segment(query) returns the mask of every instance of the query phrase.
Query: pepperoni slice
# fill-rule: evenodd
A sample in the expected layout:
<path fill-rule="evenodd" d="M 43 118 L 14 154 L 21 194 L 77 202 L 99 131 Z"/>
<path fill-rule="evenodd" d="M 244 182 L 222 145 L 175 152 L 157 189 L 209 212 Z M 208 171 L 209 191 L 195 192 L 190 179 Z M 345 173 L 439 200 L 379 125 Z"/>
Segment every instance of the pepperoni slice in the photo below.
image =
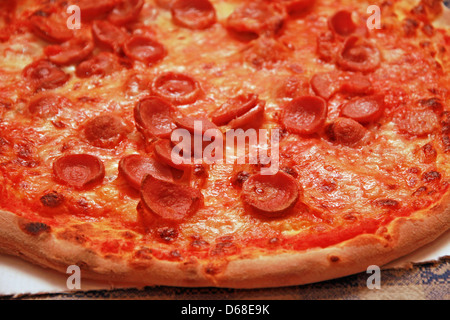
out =
<path fill-rule="evenodd" d="M 119 52 L 122 45 L 124 44 L 128 37 L 127 33 L 120 28 L 111 23 L 107 21 L 99 20 L 95 20 L 92 25 L 92 32 L 94 37 L 98 43 L 105 47 L 114 51 L 115 52 Z"/>
<path fill-rule="evenodd" d="M 324 73 L 316 74 L 312 77 L 310 83 L 313 90 L 317 95 L 327 100 L 331 98 L 339 89 L 340 85 L 339 75 L 334 72 Z"/>
<path fill-rule="evenodd" d="M 207 130 L 211 129 L 215 129 L 219 130 L 217 126 L 206 118 L 184 117 L 180 117 L 175 120 L 177 125 L 182 128 L 186 129 L 192 133 L 199 133 L 204 134 Z M 198 132 L 198 130 L 196 130 L 196 122 L 201 122 L 201 132 Z M 198 128 L 199 124 L 197 124 Z"/>
<path fill-rule="evenodd" d="M 143 180 L 141 188 L 141 199 L 144 207 L 163 219 L 176 222 L 180 222 L 196 212 L 203 204 L 203 195 L 199 190 L 183 185 L 173 183 L 166 181 L 160 180 L 149 174 Z"/>
<path fill-rule="evenodd" d="M 88 122 L 84 130 L 86 139 L 88 140 L 90 144 L 98 147 L 105 148 L 113 148 L 117 146 L 123 139 L 129 131 L 126 125 L 120 117 L 114 115 L 106 114 L 96 117 Z"/>
<path fill-rule="evenodd" d="M 121 26 L 131 22 L 137 19 L 142 9 L 145 2 L 144 0 L 123 0 L 117 5 L 116 5 L 112 12 L 108 16 L 108 20 L 113 24 Z"/>
<path fill-rule="evenodd" d="M 348 36 L 355 32 L 357 26 L 354 22 L 352 18 L 352 12 L 345 10 L 341 10 L 337 12 L 329 19 L 328 23 L 331 30 L 337 34 L 341 36 Z"/>
<path fill-rule="evenodd" d="M 98 0 L 94 1 L 90 0 L 75 0 L 72 4 L 78 5 L 80 9 L 81 13 L 81 18 L 86 21 L 97 19 L 113 10 L 116 5 L 118 1 L 116 0 Z"/>
<path fill-rule="evenodd" d="M 304 97 L 297 98 L 288 103 L 286 106 L 281 120 L 284 126 L 288 131 L 299 134 L 312 134 L 319 131 L 323 126 L 327 116 L 328 109 L 326 101 L 321 98 L 313 96 L 302 96 Z"/>
<path fill-rule="evenodd" d="M 119 171 L 127 181 L 130 186 L 138 190 L 140 189 L 142 181 L 147 174 L 151 175 L 158 179 L 173 182 L 172 172 L 169 167 L 157 161 L 150 157 L 146 157 L 137 154 L 134 154 L 123 157 L 119 163 Z"/>
<path fill-rule="evenodd" d="M 191 156 L 185 161 L 178 164 L 172 160 L 172 151 L 176 152 L 180 152 L 177 147 L 172 144 L 170 140 L 166 139 L 161 139 L 154 143 L 154 150 L 156 155 L 160 161 L 176 169 L 183 170 L 190 168 L 192 163 Z M 179 154 L 180 157 L 184 157 L 187 155 Z"/>
<path fill-rule="evenodd" d="M 61 109 L 67 108 L 71 106 L 71 102 L 65 97 L 59 96 L 52 94 L 45 94 L 34 98 L 30 103 L 28 107 L 29 112 L 34 116 L 41 118 L 49 118 L 54 116 L 58 114 Z"/>
<path fill-rule="evenodd" d="M 242 94 L 228 100 L 212 113 L 211 118 L 212 118 L 212 122 L 219 126 L 225 125 L 234 119 L 242 115 L 247 112 L 254 107 L 255 107 L 258 102 L 258 95 L 254 94 Z"/>
<path fill-rule="evenodd" d="M 68 29 L 66 25 L 58 22 L 50 17 L 42 16 L 38 15 L 34 15 L 30 18 L 31 30 L 34 34 L 40 38 L 49 42 L 57 43 L 61 43 L 70 40 L 74 35 L 72 30 Z"/>
<path fill-rule="evenodd" d="M 141 36 L 137 35 L 132 37 L 126 41 L 123 48 L 125 53 L 129 58 L 151 64 L 155 63 L 161 60 L 165 57 L 167 53 L 165 47 L 160 43 L 147 36 Z"/>
<path fill-rule="evenodd" d="M 281 2 L 284 4 L 288 12 L 295 15 L 303 12 L 307 10 L 313 6 L 316 1 L 317 0 L 282 0 Z"/>
<path fill-rule="evenodd" d="M 340 91 L 351 94 L 356 94 L 363 95 L 370 94 L 373 92 L 373 88 L 372 83 L 368 77 L 358 74 L 352 74 L 354 75 L 347 76 L 342 82 L 340 87 Z"/>
<path fill-rule="evenodd" d="M 227 27 L 231 30 L 238 33 L 243 33 L 259 35 L 264 34 L 272 35 L 278 33 L 281 29 L 287 17 L 286 9 L 281 4 L 275 3 L 267 3 L 259 1 L 246 2 L 243 6 L 237 8 L 227 19 Z"/>
<path fill-rule="evenodd" d="M 365 97 L 355 99 L 347 103 L 342 107 L 341 114 L 344 117 L 350 118 L 363 124 L 365 124 L 376 121 L 383 115 L 385 107 L 384 100 L 384 96 L 380 95 L 375 95 L 371 96 Z"/>
<path fill-rule="evenodd" d="M 234 129 L 241 129 L 246 130 L 252 128 L 256 129 L 261 125 L 264 119 L 265 103 L 264 101 L 260 101 L 256 106 L 244 114 L 237 118 L 233 120 L 229 123 L 229 126 Z"/>
<path fill-rule="evenodd" d="M 55 178 L 58 182 L 78 189 L 84 189 L 91 188 L 96 184 L 100 183 L 103 179 L 105 174 L 105 169 L 101 160 L 94 156 L 87 154 L 74 154 L 64 156 L 56 160 L 53 164 L 53 170 Z"/>
<path fill-rule="evenodd" d="M 35 85 L 37 89 L 54 89 L 59 87 L 65 84 L 69 80 L 70 76 L 51 62 L 47 60 L 37 60 L 26 67 L 23 71 L 24 77 Z"/>
<path fill-rule="evenodd" d="M 177 0 L 155 0 L 156 4 L 160 7 L 167 10 L 170 10 L 172 6 L 175 2 Z"/>
<path fill-rule="evenodd" d="M 168 102 L 158 97 L 148 97 L 139 101 L 134 110 L 134 115 L 137 126 L 138 129 L 146 135 L 154 136 L 162 138 L 168 138 L 176 126 L 173 119 L 176 109 Z"/>
<path fill-rule="evenodd" d="M 241 196 L 244 202 L 260 212 L 273 215 L 280 214 L 294 206 L 298 200 L 299 196 L 299 187 L 296 181 L 292 176 L 280 171 L 274 175 L 267 175 L 257 174 L 252 176 L 244 182 Z"/>
<path fill-rule="evenodd" d="M 67 65 L 81 61 L 88 57 L 92 52 L 94 48 L 93 42 L 87 38 L 75 38 L 66 42 L 61 45 L 47 46 L 44 51 L 50 61 L 58 65 Z"/>
<path fill-rule="evenodd" d="M 366 129 L 358 122 L 354 120 L 347 118 L 338 118 L 333 124 L 331 129 L 331 133 L 332 139 L 336 141 L 345 145 L 353 145 L 360 141 L 364 137 L 366 133 Z"/>
<path fill-rule="evenodd" d="M 345 70 L 360 72 L 371 72 L 378 68 L 381 62 L 381 55 L 379 50 L 371 43 L 354 36 L 350 36 L 346 41 L 343 48 L 338 57 L 337 62 L 340 67 Z"/>
<path fill-rule="evenodd" d="M 189 76 L 181 73 L 167 72 L 156 77 L 152 83 L 152 92 L 156 95 L 160 96 L 168 100 L 177 105 L 188 104 L 195 102 L 199 98 L 202 93 L 202 91 L 199 84 L 196 80 Z"/>
<path fill-rule="evenodd" d="M 107 52 L 101 52 L 96 56 L 79 64 L 76 69 L 76 75 L 81 78 L 87 78 L 95 75 L 102 76 L 107 75 L 111 73 L 117 68 L 118 64 L 115 55 Z"/>
<path fill-rule="evenodd" d="M 205 29 L 211 26 L 216 23 L 216 14 L 215 10 L 213 6 L 209 0 L 177 0 L 172 4 L 171 9 L 172 17 L 174 22 L 179 25 L 191 29 Z"/>
<path fill-rule="evenodd" d="M 425 110 L 404 110 L 398 113 L 394 119 L 394 121 L 397 125 L 400 132 L 408 134 L 413 136 L 422 137 L 432 133 L 439 127 L 439 120 L 435 113 L 431 110 L 423 109 Z"/>

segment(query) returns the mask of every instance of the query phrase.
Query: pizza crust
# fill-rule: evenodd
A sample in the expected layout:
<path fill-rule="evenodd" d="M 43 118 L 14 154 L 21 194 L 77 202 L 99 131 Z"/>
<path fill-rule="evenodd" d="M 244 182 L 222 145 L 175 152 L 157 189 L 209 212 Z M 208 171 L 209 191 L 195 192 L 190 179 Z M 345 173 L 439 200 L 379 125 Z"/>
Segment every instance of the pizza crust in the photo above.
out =
<path fill-rule="evenodd" d="M 277 287 L 306 284 L 345 276 L 365 271 L 371 265 L 381 266 L 413 251 L 434 240 L 450 228 L 450 193 L 447 193 L 441 202 L 426 210 L 419 211 L 412 216 L 397 218 L 386 227 L 381 227 L 376 234 L 364 234 L 330 247 L 311 249 L 299 252 L 285 252 L 273 254 L 256 254 L 251 257 L 238 257 L 224 263 L 215 270 L 211 265 L 211 261 L 200 261 L 196 259 L 179 262 L 165 261 L 149 258 L 143 264 L 112 258 L 106 258 L 74 241 L 60 240 L 49 230 L 40 230 L 36 233 L 24 232 L 23 225 L 30 222 L 10 212 L 0 210 L 0 250 L 4 253 L 15 255 L 42 266 L 54 269 L 65 273 L 68 266 L 74 264 L 81 267 L 81 277 L 112 282 L 124 282 L 141 286 L 164 285 L 168 286 L 201 287 L 209 286 L 233 288 L 252 288 Z"/>

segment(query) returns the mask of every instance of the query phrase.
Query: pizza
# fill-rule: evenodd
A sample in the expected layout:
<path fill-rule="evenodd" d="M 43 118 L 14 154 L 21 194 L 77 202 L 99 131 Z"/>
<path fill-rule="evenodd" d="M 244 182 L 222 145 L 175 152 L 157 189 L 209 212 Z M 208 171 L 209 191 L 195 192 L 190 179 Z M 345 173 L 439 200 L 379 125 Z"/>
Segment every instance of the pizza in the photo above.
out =
<path fill-rule="evenodd" d="M 14 0 L 0 2 L 0 251 L 64 273 L 70 265 L 80 266 L 81 277 L 138 284 L 195 287 L 208 286 L 238 288 L 278 287 L 316 282 L 365 271 L 369 265 L 383 265 L 434 240 L 450 228 L 450 36 L 447 12 L 441 1 L 271 0 L 244 1 L 232 0 L 87 0 L 59 1 Z"/>

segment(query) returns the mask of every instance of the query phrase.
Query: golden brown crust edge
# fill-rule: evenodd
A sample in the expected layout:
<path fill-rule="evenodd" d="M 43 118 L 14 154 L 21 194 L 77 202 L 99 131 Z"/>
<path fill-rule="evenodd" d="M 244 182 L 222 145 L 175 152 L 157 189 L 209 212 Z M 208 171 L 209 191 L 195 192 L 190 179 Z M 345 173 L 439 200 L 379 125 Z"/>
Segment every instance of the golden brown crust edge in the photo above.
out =
<path fill-rule="evenodd" d="M 150 259 L 143 269 L 134 267 L 126 261 L 106 258 L 78 244 L 56 238 L 51 231 L 35 235 L 25 233 L 20 226 L 24 223 L 23 219 L 10 212 L 0 211 L 0 251 L 23 258 L 37 264 L 54 269 L 64 273 L 69 265 L 76 264 L 80 266 L 82 277 L 113 282 L 123 282 L 144 286 L 159 285 L 193 287 L 202 287 L 209 286 L 235 288 L 256 288 L 289 286 L 317 282 L 345 276 L 364 271 L 371 265 L 381 266 L 413 251 L 434 240 L 450 228 L 450 192 L 440 202 L 427 210 L 419 211 L 412 216 L 397 218 L 385 228 L 381 228 L 377 234 L 364 234 L 331 247 L 306 250 L 301 252 L 285 252 L 231 260 L 220 273 L 212 274 L 205 272 L 207 263 L 195 260 L 187 262 L 173 262 Z"/>

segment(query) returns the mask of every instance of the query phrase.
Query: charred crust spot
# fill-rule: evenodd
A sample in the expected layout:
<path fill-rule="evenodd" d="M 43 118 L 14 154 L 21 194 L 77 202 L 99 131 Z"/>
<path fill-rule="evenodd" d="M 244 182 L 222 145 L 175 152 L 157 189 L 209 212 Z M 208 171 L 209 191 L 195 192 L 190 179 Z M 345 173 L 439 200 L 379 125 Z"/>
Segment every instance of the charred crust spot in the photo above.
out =
<path fill-rule="evenodd" d="M 450 133 L 450 112 L 446 111 L 441 114 L 441 120 L 442 130 L 441 128 L 442 133 Z"/>
<path fill-rule="evenodd" d="M 36 236 L 41 234 L 45 232 L 49 232 L 51 229 L 47 224 L 39 222 L 30 222 L 23 225 L 23 230 L 27 233 L 31 235 Z"/>
<path fill-rule="evenodd" d="M 52 191 L 52 192 L 46 194 L 41 197 L 40 200 L 43 205 L 47 207 L 54 208 L 55 208 L 61 205 L 64 201 L 64 196 L 56 191 Z"/>
<path fill-rule="evenodd" d="M 239 248 L 232 242 L 220 242 L 215 245 L 215 247 L 210 251 L 210 256 L 225 256 L 237 254 L 239 252 Z"/>
<path fill-rule="evenodd" d="M 149 260 L 153 259 L 153 257 L 152 253 L 153 253 L 151 249 L 146 247 L 143 247 L 135 252 L 133 256 L 134 259 L 138 259 Z"/>
<path fill-rule="evenodd" d="M 446 153 L 450 152 L 450 136 L 448 135 L 444 135 L 442 138 L 442 142 L 444 150 L 445 154 Z"/>
<path fill-rule="evenodd" d="M 190 244 L 191 248 L 195 249 L 196 250 L 201 250 L 209 247 L 209 243 L 207 241 L 200 239 L 194 239 Z"/>
<path fill-rule="evenodd" d="M 439 172 L 435 171 L 429 171 L 425 173 L 424 173 L 422 177 L 422 180 L 426 182 L 430 182 L 438 180 L 442 179 L 441 178 L 441 174 Z"/>
<path fill-rule="evenodd" d="M 403 28 L 405 35 L 405 36 L 410 37 L 415 35 L 416 34 L 416 30 L 419 26 L 419 22 L 417 20 L 409 18 L 406 18 L 403 22 Z"/>
<path fill-rule="evenodd" d="M 209 263 L 205 268 L 205 273 L 211 275 L 216 275 L 222 272 L 223 268 L 223 266 L 212 263 Z"/>
<path fill-rule="evenodd" d="M 400 207 L 400 203 L 398 201 L 391 199 L 380 199 L 375 201 L 375 205 L 379 207 L 390 209 L 397 209 Z"/>
<path fill-rule="evenodd" d="M 417 197 L 422 195 L 427 191 L 427 187 L 423 186 L 421 187 L 419 187 L 412 195 Z"/>
<path fill-rule="evenodd" d="M 87 237 L 83 234 L 78 231 L 70 229 L 68 229 L 62 232 L 63 233 L 58 234 L 58 237 L 64 240 L 66 240 L 70 242 L 74 242 L 79 244 L 83 244 L 87 242 Z"/>
<path fill-rule="evenodd" d="M 433 36 L 435 32 L 434 27 L 430 24 L 425 24 L 422 28 L 422 30 L 425 35 L 429 37 L 432 37 Z"/>
<path fill-rule="evenodd" d="M 242 187 L 242 186 L 246 180 L 250 177 L 250 173 L 249 173 L 245 171 L 240 171 L 242 172 L 239 172 L 235 175 L 233 176 L 232 180 L 232 184 L 237 187 Z"/>
<path fill-rule="evenodd" d="M 335 263 L 340 261 L 340 258 L 338 256 L 332 255 L 330 256 L 329 257 L 329 261 Z"/>
<path fill-rule="evenodd" d="M 427 163 L 431 163 L 435 161 L 437 157 L 437 152 L 433 145 L 431 143 L 427 143 L 420 149 L 422 149 L 423 157 L 423 162 Z"/>
<path fill-rule="evenodd" d="M 408 173 L 413 174 L 418 174 L 420 173 L 420 169 L 416 167 L 411 167 L 413 168 L 409 168 L 407 171 Z"/>
<path fill-rule="evenodd" d="M 173 242 L 178 236 L 178 232 L 175 228 L 167 227 L 162 227 L 164 228 L 159 228 L 157 231 L 160 238 L 161 239 L 166 242 Z"/>

